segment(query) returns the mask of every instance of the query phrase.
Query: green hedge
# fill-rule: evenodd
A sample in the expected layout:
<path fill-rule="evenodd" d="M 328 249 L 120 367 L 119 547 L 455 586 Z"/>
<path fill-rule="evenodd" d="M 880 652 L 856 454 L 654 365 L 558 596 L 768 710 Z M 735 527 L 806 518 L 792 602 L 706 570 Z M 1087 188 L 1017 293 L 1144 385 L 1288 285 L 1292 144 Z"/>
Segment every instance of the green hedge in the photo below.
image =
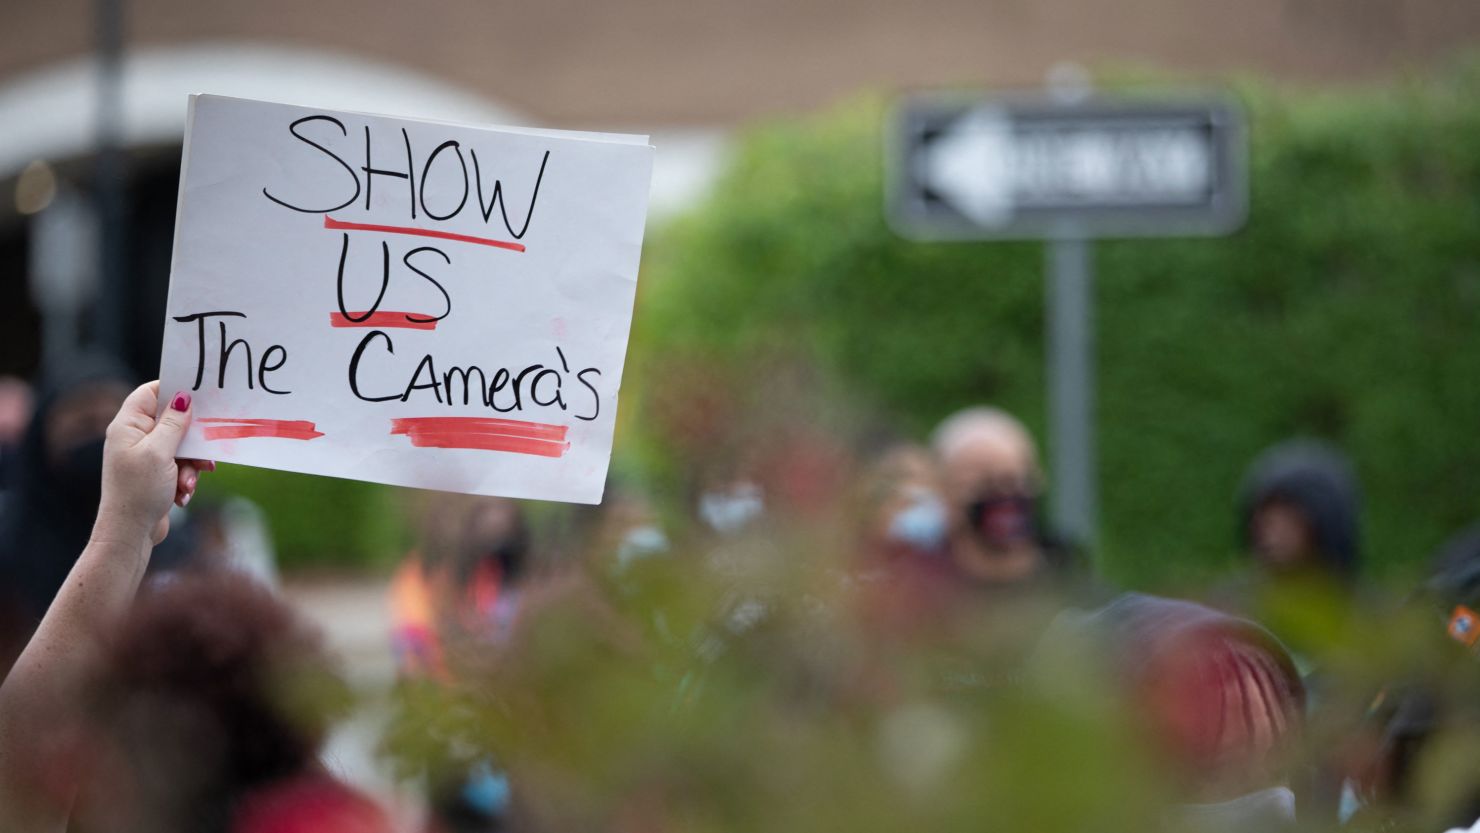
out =
<path fill-rule="evenodd" d="M 1393 576 L 1417 566 L 1447 533 L 1480 516 L 1480 180 L 1480 63 L 1436 77 L 1341 93 L 1279 90 L 1247 82 L 1238 87 L 1251 123 L 1251 211 L 1246 229 L 1228 239 L 1109 241 L 1096 246 L 1102 561 L 1111 578 L 1149 586 L 1204 577 L 1228 564 L 1233 554 L 1232 497 L 1244 465 L 1265 445 L 1292 435 L 1327 437 L 1351 451 L 1365 486 L 1367 559 L 1377 574 Z M 746 135 L 708 205 L 658 234 L 646 257 L 628 392 L 644 403 L 624 420 L 637 432 L 652 404 L 650 376 L 678 355 L 743 365 L 748 356 L 785 350 L 819 363 L 827 378 L 922 439 L 937 418 L 966 403 L 996 402 L 1020 414 L 1039 432 L 1044 427 L 1043 247 L 1029 243 L 913 244 L 890 233 L 881 214 L 883 102 L 865 98 L 812 119 L 763 126 Z M 643 444 L 660 466 L 666 452 L 656 440 Z"/>

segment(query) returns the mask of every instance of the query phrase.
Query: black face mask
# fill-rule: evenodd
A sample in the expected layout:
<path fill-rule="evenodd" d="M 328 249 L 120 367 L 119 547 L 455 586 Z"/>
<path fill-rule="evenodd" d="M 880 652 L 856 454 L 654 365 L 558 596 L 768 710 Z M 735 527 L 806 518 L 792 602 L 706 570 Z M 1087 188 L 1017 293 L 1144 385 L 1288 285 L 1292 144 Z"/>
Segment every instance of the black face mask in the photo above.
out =
<path fill-rule="evenodd" d="M 1038 537 L 1037 516 L 1037 498 L 1027 495 L 999 495 L 979 498 L 967 505 L 966 511 L 971 530 L 990 548 L 1001 549 L 1020 543 L 1036 541 Z"/>
<path fill-rule="evenodd" d="M 521 532 L 509 535 L 502 539 L 484 542 L 476 546 L 477 557 L 471 560 L 470 566 L 482 562 L 492 562 L 498 566 L 501 578 L 505 581 L 511 581 L 520 577 L 527 560 L 528 543 L 527 536 Z M 471 576 L 473 566 L 463 578 L 467 581 Z"/>
<path fill-rule="evenodd" d="M 521 536 L 514 539 L 502 542 L 491 549 L 490 555 L 499 565 L 503 576 L 507 579 L 516 579 L 523 570 L 526 559 L 526 546 Z"/>
<path fill-rule="evenodd" d="M 52 466 L 52 478 L 66 500 L 79 512 L 95 513 L 100 501 L 105 437 L 98 438 L 72 447 L 62 453 Z"/>

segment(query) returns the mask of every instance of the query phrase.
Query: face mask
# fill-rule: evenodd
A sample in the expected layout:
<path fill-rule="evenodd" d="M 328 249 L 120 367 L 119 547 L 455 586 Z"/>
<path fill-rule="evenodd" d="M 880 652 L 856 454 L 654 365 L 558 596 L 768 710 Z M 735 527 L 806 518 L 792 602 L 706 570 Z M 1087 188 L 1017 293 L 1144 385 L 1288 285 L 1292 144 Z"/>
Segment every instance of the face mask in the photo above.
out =
<path fill-rule="evenodd" d="M 622 538 L 617 549 L 617 560 L 618 570 L 624 570 L 634 562 L 650 556 L 660 554 L 668 550 L 669 544 L 667 537 L 659 527 L 649 524 L 632 528 Z"/>
<path fill-rule="evenodd" d="M 942 551 L 947 533 L 948 521 L 946 509 L 942 501 L 933 494 L 922 490 L 916 491 L 910 504 L 893 516 L 888 526 L 887 537 L 891 542 L 902 545 L 913 551 L 926 554 L 934 554 Z"/>
<path fill-rule="evenodd" d="M 471 551 L 477 555 L 468 561 L 462 569 L 467 572 L 461 577 L 463 581 L 469 580 L 472 572 L 479 569 L 478 565 L 492 564 L 497 566 L 499 580 L 506 582 L 517 579 L 525 567 L 528 550 L 528 536 L 520 531 L 499 538 L 487 539 L 472 544 Z"/>
<path fill-rule="evenodd" d="M 713 530 L 722 534 L 730 534 L 738 531 L 763 513 L 764 505 L 759 487 L 749 483 L 738 483 L 724 491 L 706 493 L 700 498 L 699 515 Z"/>
<path fill-rule="evenodd" d="M 1036 515 L 1036 498 L 1025 495 L 1004 495 L 978 499 L 967 505 L 967 515 L 970 527 L 987 545 L 993 548 L 1005 548 L 1014 544 L 1031 541 L 1037 538 Z"/>
<path fill-rule="evenodd" d="M 68 449 L 62 453 L 52 466 L 52 477 L 67 499 L 75 508 L 95 512 L 101 497 L 101 482 L 103 466 L 104 438 L 100 437 L 95 440 L 86 442 Z"/>
<path fill-rule="evenodd" d="M 526 557 L 526 547 L 521 535 L 511 539 L 499 542 L 488 550 L 488 557 L 495 561 L 500 567 L 501 575 L 506 578 L 516 578 L 522 570 Z"/>

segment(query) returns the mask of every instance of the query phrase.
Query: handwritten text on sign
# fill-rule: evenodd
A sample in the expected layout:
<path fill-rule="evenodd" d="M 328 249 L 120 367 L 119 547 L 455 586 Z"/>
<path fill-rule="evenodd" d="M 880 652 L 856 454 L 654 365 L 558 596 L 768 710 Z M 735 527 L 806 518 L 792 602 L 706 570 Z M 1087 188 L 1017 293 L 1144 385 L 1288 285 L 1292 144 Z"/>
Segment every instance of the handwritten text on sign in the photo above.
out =
<path fill-rule="evenodd" d="M 196 419 L 180 455 L 426 488 L 583 502 L 599 501 L 610 454 L 616 402 L 630 326 L 652 161 L 645 137 L 511 129 L 492 130 L 199 95 L 191 99 L 161 371 L 163 390 L 194 390 Z"/>

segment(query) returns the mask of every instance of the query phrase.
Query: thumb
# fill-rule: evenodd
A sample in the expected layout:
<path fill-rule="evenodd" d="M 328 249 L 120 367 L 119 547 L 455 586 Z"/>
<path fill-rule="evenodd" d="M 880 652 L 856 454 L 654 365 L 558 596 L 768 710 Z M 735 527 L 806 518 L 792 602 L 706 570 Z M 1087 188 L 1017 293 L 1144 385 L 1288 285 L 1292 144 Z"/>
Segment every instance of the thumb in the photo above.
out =
<path fill-rule="evenodd" d="M 172 458 L 180 446 L 191 421 L 191 395 L 185 392 L 177 392 L 148 435 L 147 442 L 162 447 Z"/>

